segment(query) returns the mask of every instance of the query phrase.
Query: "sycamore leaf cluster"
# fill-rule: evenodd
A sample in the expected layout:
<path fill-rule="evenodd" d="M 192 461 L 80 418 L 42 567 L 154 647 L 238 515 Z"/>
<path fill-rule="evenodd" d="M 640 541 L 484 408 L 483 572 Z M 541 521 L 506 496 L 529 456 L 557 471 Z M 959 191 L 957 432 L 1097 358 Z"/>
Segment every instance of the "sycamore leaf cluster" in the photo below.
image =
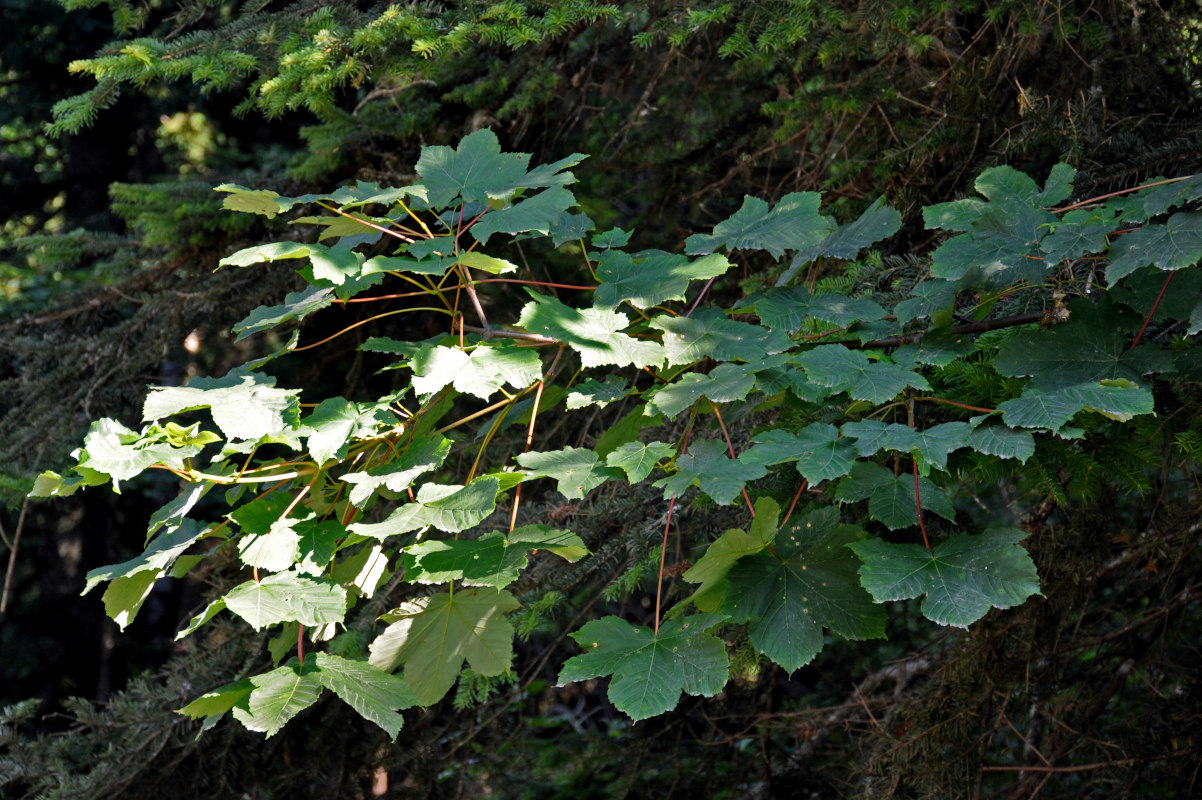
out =
<path fill-rule="evenodd" d="M 982 530 L 963 509 L 969 463 L 1026 464 L 1044 450 L 1156 411 L 1152 383 L 1188 380 L 1202 304 L 1188 297 L 1170 307 L 1189 332 L 1171 350 L 1142 336 L 1148 279 L 1197 269 L 1197 179 L 1165 184 L 1109 201 L 1055 209 L 1072 196 L 1073 169 L 1058 164 L 1043 186 L 1007 166 L 988 170 L 975 183 L 980 196 L 926 208 L 926 224 L 952 234 L 932 252 L 928 278 L 900 299 L 862 292 L 852 296 L 792 282 L 811 271 L 850 261 L 898 229 L 901 217 L 880 200 L 847 226 L 822 213 L 819 194 L 790 194 L 774 204 L 748 197 L 730 218 L 687 240 L 684 253 L 627 250 L 627 231 L 596 233 L 570 190 L 580 153 L 531 169 L 527 155 L 502 152 L 495 135 L 483 129 L 450 146 L 424 148 L 411 186 L 395 188 L 360 182 L 325 194 L 284 197 L 269 189 L 220 185 L 226 208 L 270 219 L 304 206 L 319 241 L 268 242 L 229 255 L 220 265 L 243 269 L 278 260 L 295 261 L 306 286 L 234 326 L 239 339 L 296 326 L 312 314 L 337 314 L 335 300 L 380 301 L 385 282 L 402 284 L 416 300 L 387 314 L 443 310 L 447 327 L 421 342 L 375 336 L 362 346 L 407 376 L 404 390 L 375 398 L 311 397 L 279 385 L 271 370 L 299 341 L 223 375 L 150 390 L 139 431 L 108 418 L 91 426 L 69 475 L 44 473 L 32 493 L 47 498 L 109 482 L 114 490 L 152 469 L 179 479 L 181 493 L 152 516 L 141 555 L 88 573 L 85 592 L 103 583 L 106 611 L 124 627 L 134 618 L 158 578 L 184 575 L 223 548 L 238 555 L 243 577 L 185 626 L 187 636 L 224 613 L 272 633 L 271 668 L 209 691 L 180 710 L 210 726 L 227 712 L 250 729 L 272 734 L 328 690 L 394 737 L 407 707 L 439 703 L 466 668 L 483 677 L 502 676 L 514 667 L 512 614 L 524 608 L 522 577 L 536 559 L 553 567 L 588 557 L 592 543 L 550 520 L 514 525 L 520 488 L 571 500 L 644 482 L 662 491 L 665 509 L 701 496 L 718 505 L 748 504 L 748 526 L 692 539 L 695 562 L 681 577 L 690 592 L 651 626 L 612 616 L 591 620 L 570 635 L 583 650 L 561 668 L 561 683 L 608 676 L 611 702 L 636 720 L 667 712 L 685 695 L 712 696 L 729 678 L 729 638 L 744 637 L 757 654 L 790 672 L 812 661 L 832 638 L 859 640 L 887 635 L 886 603 L 914 598 L 933 623 L 962 627 L 1039 594 L 1038 576 L 1022 542 L 1029 534 L 1002 518 Z M 999 342 L 962 321 L 995 320 L 996 299 L 1057 282 L 1083 257 L 1106 260 L 1107 289 L 1071 298 L 1059 323 L 1025 324 Z M 494 275 L 522 282 L 529 269 L 504 246 L 515 239 L 581 252 L 594 285 L 571 302 L 531 280 L 517 306 L 490 294 Z M 551 415 L 611 414 L 615 403 L 624 409 L 601 436 L 556 449 L 529 447 L 493 454 L 491 472 L 452 453 L 502 449 L 496 432 L 517 421 L 535 434 Z M 777 282 L 727 308 L 702 303 L 709 285 L 751 252 L 774 259 Z M 397 587 L 365 650 L 349 654 L 332 645 L 364 601 L 386 586 Z M 997 387 L 990 408 L 956 399 L 955 366 L 969 361 Z M 737 444 L 724 435 L 723 411 L 756 421 L 752 434 Z M 769 475 L 799 488 L 788 511 L 757 482 Z"/>

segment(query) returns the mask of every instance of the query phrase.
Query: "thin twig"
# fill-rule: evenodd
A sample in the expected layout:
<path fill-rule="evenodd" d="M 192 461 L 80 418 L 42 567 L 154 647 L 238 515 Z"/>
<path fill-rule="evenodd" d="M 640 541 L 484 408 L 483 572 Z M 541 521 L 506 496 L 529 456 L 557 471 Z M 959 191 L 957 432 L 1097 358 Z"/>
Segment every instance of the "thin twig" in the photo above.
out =
<path fill-rule="evenodd" d="M 0 615 L 6 613 L 20 540 L 29 503 L 29 498 L 27 495 L 22 505 L 14 533 L 13 540 L 10 545 L 10 554 L 6 570 L 3 592 L 0 596 Z M 8 544 L 7 535 L 4 542 Z M 4 533 L 0 528 L 0 536 Z"/>

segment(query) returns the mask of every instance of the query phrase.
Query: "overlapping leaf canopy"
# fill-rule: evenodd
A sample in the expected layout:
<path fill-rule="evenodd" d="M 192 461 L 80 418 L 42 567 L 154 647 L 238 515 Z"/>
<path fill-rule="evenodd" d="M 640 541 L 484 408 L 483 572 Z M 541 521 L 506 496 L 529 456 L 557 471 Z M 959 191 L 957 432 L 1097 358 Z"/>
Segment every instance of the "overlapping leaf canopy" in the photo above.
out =
<path fill-rule="evenodd" d="M 884 636 L 887 602 L 920 597 L 923 614 L 940 625 L 968 626 L 993 609 L 1012 608 L 1040 590 L 1021 530 L 1001 525 L 975 530 L 961 490 L 974 470 L 1026 463 L 1102 428 L 1155 413 L 1153 386 L 1194 370 L 1192 332 L 1166 348 L 1141 338 L 1153 312 L 1141 306 L 1148 274 L 1198 271 L 1192 182 L 1056 212 L 1072 193 L 1073 170 L 1060 164 L 1042 185 L 1005 166 L 981 174 L 975 197 L 926 209 L 927 225 L 954 233 L 931 253 L 930 275 L 899 300 L 893 292 L 790 284 L 806 268 L 850 262 L 899 227 L 900 216 L 880 202 L 845 227 L 822 213 L 818 194 L 789 194 L 774 205 L 749 197 L 732 217 L 687 240 L 684 254 L 625 250 L 630 234 L 618 228 L 583 239 L 596 225 L 577 211 L 569 186 L 581 154 L 530 169 L 528 155 L 503 153 L 493 133 L 479 130 L 452 147 L 426 147 L 416 167 L 418 184 L 397 189 L 361 183 L 323 195 L 287 196 L 225 184 L 226 207 L 268 218 L 311 203 L 343 213 L 307 220 L 321 229 L 318 243 L 270 242 L 233 253 L 223 266 L 296 259 L 308 287 L 252 314 L 235 328 L 240 340 L 294 324 L 350 299 L 379 302 L 418 297 L 381 315 L 442 311 L 448 325 L 423 342 L 374 337 L 360 349 L 388 357 L 408 382 L 403 390 L 373 399 L 302 398 L 267 371 L 298 342 L 224 375 L 150 390 L 141 431 L 101 419 L 86 436 L 73 475 L 44 474 L 34 494 L 51 497 L 110 480 L 115 488 L 151 469 L 172 473 L 186 488 L 152 518 L 143 555 L 88 574 L 86 590 L 106 581 L 105 609 L 124 626 L 134 618 L 158 577 L 183 574 L 228 543 L 245 570 L 241 580 L 190 621 L 186 635 L 227 611 L 255 628 L 277 628 L 271 669 L 209 692 L 181 710 L 210 724 L 228 711 L 249 728 L 271 734 L 329 690 L 395 737 L 404 707 L 438 703 L 467 668 L 488 679 L 509 673 L 514 659 L 511 614 L 523 606 L 522 576 L 536 558 L 554 565 L 585 559 L 594 543 L 546 519 L 517 526 L 520 492 L 545 492 L 573 502 L 638 483 L 661 489 L 667 513 L 689 501 L 747 505 L 748 527 L 690 543 L 697 561 L 681 578 L 696 589 L 666 617 L 639 624 L 613 616 L 587 622 L 571 636 L 586 651 L 566 661 L 561 683 L 609 676 L 612 703 L 636 720 L 668 711 L 685 695 L 712 696 L 724 687 L 731 667 L 719 626 L 789 672 L 814 660 L 831 633 L 846 640 Z M 1057 299 L 1042 324 L 994 315 L 999 297 L 1031 291 L 1085 255 L 1109 258 L 1105 277 L 1115 290 Z M 403 588 L 372 642 L 357 653 L 304 652 L 340 636 L 359 603 L 385 586 Z M 514 238 L 578 252 L 595 285 L 582 287 L 530 278 L 523 251 L 501 249 Z M 770 255 L 778 282 L 726 308 L 702 302 L 747 251 Z M 548 414 L 580 421 L 571 445 L 531 446 Z M 216 486 L 229 511 L 203 521 L 199 498 Z M 1178 302 L 1170 311 L 1194 333 L 1202 303 Z M 503 273 L 529 292 L 515 305 L 491 277 Z M 402 282 L 406 293 L 368 295 L 385 280 Z M 604 414 L 608 424 L 593 436 L 590 419 Z M 786 513 L 781 484 L 797 488 Z M 501 433 L 516 422 L 526 439 Z"/>

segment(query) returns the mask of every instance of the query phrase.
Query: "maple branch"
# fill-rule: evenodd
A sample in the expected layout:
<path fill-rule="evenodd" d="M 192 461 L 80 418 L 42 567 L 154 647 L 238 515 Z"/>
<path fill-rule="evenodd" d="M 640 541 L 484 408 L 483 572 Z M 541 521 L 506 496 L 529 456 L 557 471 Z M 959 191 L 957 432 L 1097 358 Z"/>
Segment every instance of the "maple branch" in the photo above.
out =
<path fill-rule="evenodd" d="M 978 333 L 1037 322 L 1044 320 L 1044 312 L 1029 312 L 999 319 L 970 323 L 954 327 L 947 331 L 952 335 Z M 873 349 L 897 347 L 902 345 L 921 342 L 928 331 L 899 336 L 888 337 L 863 343 L 846 342 L 842 343 L 850 349 Z"/>

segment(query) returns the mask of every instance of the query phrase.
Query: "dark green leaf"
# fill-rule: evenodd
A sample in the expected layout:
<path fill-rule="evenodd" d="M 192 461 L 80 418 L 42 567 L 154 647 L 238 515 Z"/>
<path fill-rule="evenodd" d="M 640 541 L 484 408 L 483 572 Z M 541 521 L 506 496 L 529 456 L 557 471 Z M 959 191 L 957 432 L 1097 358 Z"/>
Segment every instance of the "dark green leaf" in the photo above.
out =
<path fill-rule="evenodd" d="M 920 544 L 895 544 L 873 539 L 849 544 L 863 562 L 860 572 L 863 585 L 879 603 L 927 595 L 922 604 L 923 615 L 940 624 L 965 627 L 979 619 L 991 608 L 1012 608 L 1039 591 L 1038 576 L 1029 555 L 1018 543 L 1030 534 L 1016 529 L 989 530 L 978 536 L 958 534 L 928 550 Z"/>
<path fill-rule="evenodd" d="M 1106 271 L 1107 282 L 1112 286 L 1120 279 L 1141 267 L 1150 265 L 1162 270 L 1177 270 L 1194 265 L 1202 259 L 1202 213 L 1184 212 L 1172 215 L 1165 224 L 1150 224 L 1121 237 L 1110 248 L 1111 261 Z"/>
<path fill-rule="evenodd" d="M 834 426 L 824 423 L 813 423 L 796 434 L 780 429 L 769 430 L 753 436 L 753 446 L 741 456 L 741 461 L 768 466 L 794 460 L 798 471 L 811 485 L 848 474 L 854 461 L 855 452 L 849 440 L 840 438 L 838 430 Z"/>
<path fill-rule="evenodd" d="M 607 617 L 587 623 L 571 637 L 588 652 L 568 660 L 559 674 L 559 684 L 612 675 L 608 696 L 615 706 L 636 721 L 663 713 L 675 707 L 682 693 L 701 696 L 712 696 L 722 689 L 729 677 L 729 665 L 723 641 L 703 631 L 723 620 L 719 614 L 702 614 L 665 621 L 657 633 L 647 627 L 636 627 L 617 617 Z"/>
<path fill-rule="evenodd" d="M 835 496 L 841 502 L 856 501 L 868 498 L 870 515 L 892 529 L 900 529 L 918 524 L 918 519 L 914 477 L 912 473 L 904 472 L 896 476 L 886 468 L 870 462 L 857 462 L 853 467 L 849 476 L 840 481 Z M 923 510 L 935 513 L 954 521 L 955 510 L 950 501 L 940 488 L 925 477 L 920 477 L 918 482 Z"/>
<path fill-rule="evenodd" d="M 835 227 L 831 218 L 819 215 L 820 195 L 813 192 L 787 194 L 771 211 L 765 201 L 746 195 L 742 206 L 734 215 L 714 227 L 712 235 L 696 234 L 686 240 L 686 251 L 690 254 L 708 254 L 723 246 L 729 251 L 737 249 L 762 249 L 779 258 L 786 250 L 797 250 L 816 245 L 828 236 Z"/>
<path fill-rule="evenodd" d="M 427 540 L 408 547 L 405 552 L 405 577 L 407 581 L 425 584 L 437 584 L 460 580 L 471 586 L 490 586 L 500 589 L 515 581 L 528 562 L 528 551 L 546 549 L 572 562 L 589 553 L 581 539 L 570 531 L 558 530 L 542 525 L 528 525 L 516 529 L 508 536 L 495 530 L 474 540 Z"/>
<path fill-rule="evenodd" d="M 675 449 L 667 443 L 655 441 L 645 444 L 641 442 L 628 442 L 618 447 L 607 455 L 606 461 L 610 466 L 621 468 L 627 475 L 628 480 L 632 484 L 640 482 L 645 479 L 662 459 L 669 457 L 675 453 Z"/>
<path fill-rule="evenodd" d="M 667 417 L 672 418 L 691 406 L 703 396 L 717 403 L 743 400 L 755 386 L 755 367 L 751 365 L 726 364 L 719 365 L 707 375 L 689 371 L 676 382 L 658 388 L 649 398 L 649 405 L 657 409 Z"/>
<path fill-rule="evenodd" d="M 733 501 L 747 483 L 764 475 L 767 471 L 763 465 L 752 461 L 730 458 L 726 446 L 716 441 L 704 441 L 693 444 L 688 453 L 676 459 L 677 472 L 655 482 L 652 486 L 664 488 L 664 498 L 680 497 L 691 485 L 698 485 L 702 491 L 720 505 L 726 505 Z"/>
<path fill-rule="evenodd" d="M 621 251 L 611 250 L 601 254 L 596 272 L 601 283 L 596 290 L 595 301 L 598 306 L 613 307 L 625 300 L 641 310 L 669 300 L 683 300 L 690 281 L 713 278 L 722 275 L 729 269 L 731 263 L 723 256 L 714 253 L 691 262 L 686 256 L 656 250 L 646 251 L 631 255 Z"/>
<path fill-rule="evenodd" d="M 879 404 L 891 399 L 907 387 L 929 390 L 930 386 L 922 376 L 895 364 L 871 361 L 864 353 L 850 350 L 839 343 L 820 346 L 804 353 L 796 359 L 814 383 L 839 391 L 847 391 L 853 399 L 864 400 Z"/>
<path fill-rule="evenodd" d="M 728 319 L 719 309 L 698 309 L 694 315 L 675 317 L 661 314 L 650 321 L 650 326 L 664 332 L 663 341 L 669 364 L 686 364 L 708 357 L 718 361 L 740 360 L 749 362 L 761 360 L 767 355 L 779 353 L 789 349 L 793 345 L 786 335 L 755 325 Z"/>
<path fill-rule="evenodd" d="M 856 573 L 861 563 L 844 546 L 863 535 L 857 527 L 838 524 L 838 512 L 832 508 L 823 508 L 809 514 L 775 537 L 773 552 L 765 550 L 742 557 L 727 572 L 728 586 L 720 609 L 734 622 L 750 622 L 750 641 L 756 649 L 790 672 L 810 662 L 822 648 L 824 626 L 850 640 L 884 636 L 885 613 L 860 586 Z"/>

